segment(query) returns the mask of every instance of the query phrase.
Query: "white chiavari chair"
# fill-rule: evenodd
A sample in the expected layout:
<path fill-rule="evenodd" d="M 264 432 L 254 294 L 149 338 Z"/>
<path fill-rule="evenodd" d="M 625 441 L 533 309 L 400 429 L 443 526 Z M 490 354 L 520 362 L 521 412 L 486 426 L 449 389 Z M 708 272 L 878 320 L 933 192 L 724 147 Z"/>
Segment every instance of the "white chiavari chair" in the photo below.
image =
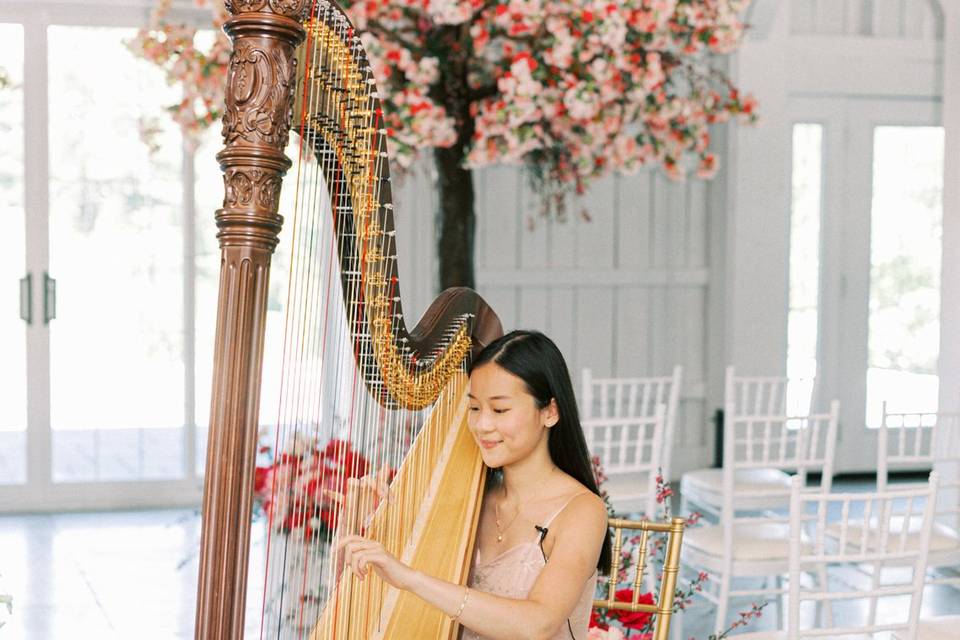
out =
<path fill-rule="evenodd" d="M 960 571 L 960 413 L 945 412 L 913 413 L 889 413 L 884 402 L 881 427 L 878 435 L 877 482 L 879 489 L 890 486 L 889 471 L 909 469 L 936 469 L 940 476 L 940 490 L 931 540 L 929 567 L 948 567 Z M 931 579 L 932 584 L 951 583 L 960 585 L 960 578 Z"/>
<path fill-rule="evenodd" d="M 657 476 L 661 468 L 666 415 L 666 404 L 657 404 L 652 415 L 592 418 L 581 422 L 588 448 L 591 454 L 600 457 L 607 479 L 604 485 L 616 513 L 642 513 L 645 518 L 654 519 L 658 517 L 656 510 Z"/>
<path fill-rule="evenodd" d="M 669 376 L 618 377 L 602 378 L 594 377 L 591 368 L 583 369 L 581 379 L 581 414 L 585 420 L 642 416 L 653 416 L 658 405 L 665 404 L 664 436 L 660 455 L 664 478 L 670 480 L 671 461 L 682 380 L 682 366 L 676 365 Z"/>
<path fill-rule="evenodd" d="M 798 477 L 793 479 L 790 498 L 788 620 L 786 630 L 748 633 L 736 636 L 739 640 L 799 640 L 807 638 L 823 638 L 851 640 L 870 640 L 894 633 L 899 640 L 934 640 L 918 632 L 925 570 L 937 492 L 937 475 L 933 472 L 928 483 L 913 488 L 862 493 L 812 493 L 804 489 Z M 877 564 L 892 571 L 882 585 L 869 581 L 857 581 L 855 567 L 862 564 Z M 918 536 L 916 545 L 896 523 L 902 521 L 915 522 Z M 883 604 L 881 621 L 871 620 L 869 611 L 875 610 L 878 602 Z M 816 614 L 832 611 L 832 616 Z"/>
<path fill-rule="evenodd" d="M 946 585 L 960 589 L 960 412 L 889 412 L 885 402 L 882 411 L 881 427 L 878 435 L 877 483 L 880 489 L 899 486 L 890 482 L 889 475 L 891 471 L 934 468 L 940 477 L 938 496 L 930 540 L 926 585 Z M 951 639 L 960 636 L 960 616 L 941 616 L 920 622 L 920 638 L 927 640 Z M 907 527 L 906 534 L 917 544 L 918 532 Z M 903 522 L 896 522 L 897 530 L 903 530 Z"/>
<path fill-rule="evenodd" d="M 755 377 L 737 376 L 733 366 L 728 366 L 725 373 L 724 424 L 735 422 L 742 418 L 761 419 L 768 418 L 775 421 L 789 415 L 799 417 L 810 413 L 809 399 L 813 394 L 814 380 L 792 379 L 784 377 Z M 737 493 L 748 493 L 754 496 L 752 503 L 743 507 L 776 508 L 785 508 L 789 486 L 789 469 L 775 466 L 740 469 L 736 477 Z M 682 513 L 689 513 L 692 507 L 717 516 L 721 507 L 722 495 L 719 489 L 722 485 L 722 469 L 705 468 L 684 473 L 681 479 Z"/>
<path fill-rule="evenodd" d="M 719 490 L 720 504 L 719 523 L 690 529 L 686 534 L 684 566 L 696 572 L 705 571 L 710 575 L 708 588 L 699 594 L 716 606 L 716 629 L 725 628 L 730 599 L 781 594 L 780 581 L 788 569 L 788 522 L 784 513 L 790 498 L 790 481 L 777 487 L 753 486 L 738 481 L 744 474 L 759 469 L 773 468 L 796 471 L 797 482 L 807 485 L 807 473 L 819 471 L 821 480 L 818 488 L 811 489 L 825 496 L 831 489 L 837 430 L 839 405 L 836 401 L 831 404 L 831 413 L 797 418 L 766 416 L 742 417 L 725 421 L 724 454 Z M 733 589 L 733 580 L 765 578 L 762 588 Z M 771 502 L 784 505 L 780 514 L 765 512 Z M 771 586 L 771 577 L 777 585 Z"/>

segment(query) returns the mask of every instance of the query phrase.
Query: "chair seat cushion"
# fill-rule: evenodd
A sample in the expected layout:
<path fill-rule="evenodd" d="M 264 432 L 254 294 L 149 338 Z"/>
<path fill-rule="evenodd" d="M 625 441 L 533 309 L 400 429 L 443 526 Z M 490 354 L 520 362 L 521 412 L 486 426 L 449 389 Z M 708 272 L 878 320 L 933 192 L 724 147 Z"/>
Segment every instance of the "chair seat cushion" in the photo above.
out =
<path fill-rule="evenodd" d="M 645 472 L 637 472 L 633 473 L 626 473 L 610 474 L 603 486 L 610 498 L 612 505 L 617 513 L 639 518 L 642 517 L 657 518 L 656 508 L 652 499 L 652 492 L 649 482 L 649 474 Z M 653 509 L 654 513 L 648 514 L 644 513 L 649 509 Z"/>
<path fill-rule="evenodd" d="M 917 638 L 921 640 L 956 640 L 960 635 L 960 616 L 942 616 L 920 620 Z M 894 640 L 909 640 L 904 632 L 897 632 L 893 634 Z"/>
<path fill-rule="evenodd" d="M 736 492 L 751 492 L 782 493 L 789 494 L 790 486 L 790 475 L 780 469 L 767 468 L 763 469 L 745 469 L 736 471 L 734 477 L 734 488 Z M 685 473 L 682 477 L 682 484 L 691 488 L 712 492 L 721 492 L 723 488 L 723 470 L 719 468 L 708 468 Z"/>
<path fill-rule="evenodd" d="M 785 561 L 789 556 L 790 534 L 789 525 L 781 523 L 752 523 L 734 526 L 733 559 L 737 561 L 768 561 L 781 559 Z M 710 555 L 720 557 L 723 553 L 723 528 L 717 524 L 688 529 L 684 534 L 683 541 L 684 547 L 692 547 Z"/>
<path fill-rule="evenodd" d="M 940 523 L 934 523 L 930 541 L 930 552 L 944 552 L 960 550 L 960 534 L 954 529 Z M 904 523 L 904 518 L 895 517 L 890 520 L 890 528 L 885 552 L 894 553 L 900 549 L 900 536 Z M 919 537 L 920 518 L 912 518 L 904 545 L 904 551 L 916 551 L 919 547 Z M 851 547 L 857 547 L 863 542 L 864 528 L 863 524 L 851 523 L 847 529 L 847 544 Z M 875 549 L 879 543 L 879 524 L 874 520 L 869 524 L 867 543 L 869 549 Z M 826 527 L 826 534 L 837 541 L 841 533 L 841 524 L 833 524 Z"/>
<path fill-rule="evenodd" d="M 633 473 L 625 473 L 609 474 L 607 479 L 604 483 L 604 487 L 612 498 L 632 498 L 646 497 L 650 492 L 650 483 L 649 474 L 645 472 L 635 472 Z"/>
<path fill-rule="evenodd" d="M 789 503 L 790 475 L 781 470 L 772 468 L 762 469 L 742 469 L 735 472 L 734 479 L 734 509 L 742 511 L 755 511 L 783 507 Z M 688 500 L 696 505 L 717 509 L 721 508 L 724 485 L 722 469 L 712 468 L 697 470 L 683 474 L 681 481 L 681 494 Z"/>

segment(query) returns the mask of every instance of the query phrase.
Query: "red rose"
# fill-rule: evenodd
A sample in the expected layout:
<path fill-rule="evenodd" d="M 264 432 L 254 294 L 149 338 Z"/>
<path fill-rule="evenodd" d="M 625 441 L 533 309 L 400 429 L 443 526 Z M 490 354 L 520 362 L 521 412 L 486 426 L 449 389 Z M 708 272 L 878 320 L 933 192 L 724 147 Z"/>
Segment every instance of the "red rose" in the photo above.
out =
<path fill-rule="evenodd" d="M 639 630 L 644 628 L 650 621 L 653 614 L 645 612 L 633 612 L 622 610 L 609 610 L 609 616 L 618 620 L 624 627 Z M 632 602 L 633 596 L 633 592 L 632 588 L 625 588 L 616 591 L 615 598 L 617 602 Z M 654 604 L 653 593 L 644 593 L 639 596 L 638 602 L 644 604 Z"/>
<path fill-rule="evenodd" d="M 590 628 L 599 628 L 603 630 L 608 630 L 609 626 L 604 623 L 598 611 L 594 609 L 593 611 L 592 609 L 589 625 Z"/>
<path fill-rule="evenodd" d="M 268 483 L 272 471 L 272 467 L 255 467 L 254 493 L 259 494 L 263 494 L 265 490 L 269 490 Z"/>

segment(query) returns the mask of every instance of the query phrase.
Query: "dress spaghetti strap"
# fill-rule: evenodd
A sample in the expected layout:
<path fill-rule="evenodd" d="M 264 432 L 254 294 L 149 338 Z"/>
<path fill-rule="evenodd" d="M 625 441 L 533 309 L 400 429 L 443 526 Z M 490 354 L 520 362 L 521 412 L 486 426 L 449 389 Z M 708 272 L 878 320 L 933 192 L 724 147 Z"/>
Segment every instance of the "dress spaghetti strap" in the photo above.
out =
<path fill-rule="evenodd" d="M 582 495 L 587 494 L 592 492 L 588 491 L 583 491 L 572 496 L 553 514 L 541 525 L 544 529 L 548 528 L 552 522 L 573 500 Z"/>

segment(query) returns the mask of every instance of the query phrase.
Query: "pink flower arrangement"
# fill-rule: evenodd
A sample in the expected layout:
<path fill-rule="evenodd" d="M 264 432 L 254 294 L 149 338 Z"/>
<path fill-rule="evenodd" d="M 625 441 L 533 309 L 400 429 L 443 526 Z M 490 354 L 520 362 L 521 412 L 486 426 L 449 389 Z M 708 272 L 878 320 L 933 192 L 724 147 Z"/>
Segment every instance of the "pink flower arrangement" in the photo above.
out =
<path fill-rule="evenodd" d="M 723 73 L 710 66 L 711 60 L 736 50 L 746 29 L 741 17 L 750 0 L 344 0 L 341 4 L 359 30 L 383 98 L 391 157 L 401 168 L 411 166 L 421 149 L 464 145 L 466 164 L 472 168 L 501 163 L 525 165 L 546 197 L 582 192 L 592 180 L 612 170 L 630 173 L 646 165 L 660 165 L 669 177 L 679 179 L 691 171 L 706 179 L 718 171 L 719 159 L 710 149 L 710 125 L 736 117 L 753 122 L 758 104 L 752 96 L 742 94 Z M 219 29 L 225 17 L 220 0 L 196 0 L 197 5 L 210 7 L 218 33 L 208 51 L 197 49 L 194 29 L 165 22 L 170 0 L 160 0 L 149 25 L 130 44 L 132 50 L 162 67 L 171 81 L 183 85 L 184 100 L 170 108 L 175 118 L 191 136 L 218 118 L 230 46 Z"/>
<path fill-rule="evenodd" d="M 348 479 L 362 477 L 369 472 L 369 464 L 366 458 L 354 449 L 348 441 L 333 439 L 321 448 L 313 444 L 305 446 L 302 441 L 294 445 L 292 452 L 281 453 L 276 459 L 255 469 L 254 493 L 256 502 L 266 515 L 270 525 L 285 533 L 302 530 L 305 538 L 328 537 L 335 531 L 340 511 L 340 504 L 331 497 L 330 493 L 345 494 Z M 261 453 L 269 453 L 269 448 L 261 448 Z"/>
<path fill-rule="evenodd" d="M 652 614 L 619 610 L 602 610 L 594 609 L 590 618 L 588 638 L 600 640 L 648 640 L 652 637 L 655 621 Z M 606 597 L 609 581 L 615 579 L 619 588 L 615 592 L 615 600 L 623 602 L 631 602 L 633 594 L 632 586 L 634 559 L 638 556 L 637 547 L 640 543 L 641 535 L 635 535 L 625 539 L 621 548 L 620 568 L 618 576 L 609 576 L 597 584 L 601 599 Z M 678 585 L 674 594 L 673 611 L 675 616 L 690 606 L 695 595 L 702 590 L 709 579 L 708 572 L 702 571 L 684 585 Z M 739 613 L 738 618 L 726 629 L 709 635 L 707 640 L 724 640 L 733 631 L 747 625 L 750 621 L 760 617 L 767 602 L 753 604 L 750 609 Z M 668 483 L 658 471 L 656 478 L 656 501 L 659 506 L 658 519 L 668 522 L 672 516 L 670 501 L 673 491 Z M 615 517 L 603 485 L 607 478 L 599 457 L 594 456 L 592 462 L 594 475 L 607 506 L 610 517 Z M 650 543 L 648 568 L 662 565 L 665 542 L 662 536 L 658 536 Z M 686 527 L 697 526 L 702 514 L 695 512 L 686 516 Z M 639 603 L 655 604 L 654 592 L 640 594 Z M 663 576 L 657 576 L 655 592 L 659 593 L 660 580 Z"/>
<path fill-rule="evenodd" d="M 587 640 L 624 640 L 625 637 L 623 632 L 616 627 L 604 628 L 594 626 L 590 626 L 588 630 Z"/>
<path fill-rule="evenodd" d="M 181 101 L 166 108 L 181 128 L 188 143 L 196 145 L 203 131 L 222 117 L 226 77 L 232 45 L 221 29 L 226 16 L 223 0 L 195 0 L 196 6 L 209 8 L 212 19 L 212 40 L 206 48 L 198 42 L 197 29 L 186 25 L 170 23 L 166 19 L 171 7 L 172 0 L 158 0 L 147 26 L 139 30 L 137 34 L 127 45 L 134 54 L 155 64 L 162 69 L 169 84 L 181 86 L 183 92 Z M 155 127 L 148 123 L 141 125 L 141 136 L 152 149 Z"/>

